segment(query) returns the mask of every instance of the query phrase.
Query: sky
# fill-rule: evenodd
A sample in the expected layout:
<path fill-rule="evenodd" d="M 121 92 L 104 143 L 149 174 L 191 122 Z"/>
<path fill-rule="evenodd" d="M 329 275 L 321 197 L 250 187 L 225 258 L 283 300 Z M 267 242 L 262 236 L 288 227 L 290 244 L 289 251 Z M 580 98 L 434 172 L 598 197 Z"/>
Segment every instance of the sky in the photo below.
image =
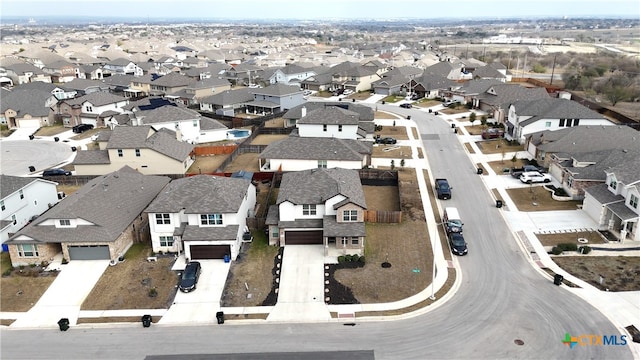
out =
<path fill-rule="evenodd" d="M 38 0 L 0 0 L 0 18 L 20 16 L 25 18 L 51 16 L 125 17 L 139 20 L 180 18 L 203 19 L 340 19 L 356 18 L 361 19 L 416 18 L 460 18 L 464 19 L 483 18 L 510 18 L 567 17 L 571 18 L 587 16 L 593 17 L 622 16 L 640 19 L 640 0 L 502 0 L 244 0 Z"/>

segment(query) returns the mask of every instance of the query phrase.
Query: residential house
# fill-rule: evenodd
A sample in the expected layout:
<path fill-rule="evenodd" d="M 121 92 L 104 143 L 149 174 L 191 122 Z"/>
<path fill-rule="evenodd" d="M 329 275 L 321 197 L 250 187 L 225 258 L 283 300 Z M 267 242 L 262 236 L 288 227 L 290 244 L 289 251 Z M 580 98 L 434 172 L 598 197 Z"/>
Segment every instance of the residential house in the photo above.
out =
<path fill-rule="evenodd" d="M 200 99 L 209 96 L 223 92 L 231 89 L 231 85 L 228 80 L 214 77 L 196 81 L 182 90 L 179 91 L 172 94 L 172 97 L 177 97 L 177 100 L 186 106 L 198 104 Z"/>
<path fill-rule="evenodd" d="M 373 142 L 347 139 L 316 137 L 311 138 L 307 137 L 289 136 L 290 137 L 270 143 L 259 155 L 259 168 L 263 171 L 298 171 L 317 168 L 335 168 L 358 169 L 371 165 L 371 158 Z"/>
<path fill-rule="evenodd" d="M 109 173 L 126 165 L 131 167 L 143 174 L 185 174 L 194 161 L 192 154 L 194 145 L 178 140 L 176 132 L 163 128 L 156 130 L 147 124 L 139 126 L 116 126 L 107 138 L 98 138 L 99 150 L 78 151 L 73 163 L 77 175 L 101 175 Z"/>
<path fill-rule="evenodd" d="M 245 85 L 256 84 L 255 80 L 258 75 L 263 70 L 259 67 L 248 63 L 240 63 L 233 66 L 224 73 L 222 77 L 227 79 L 234 85 Z"/>
<path fill-rule="evenodd" d="M 64 127 L 72 127 L 79 124 L 89 124 L 95 127 L 103 127 L 107 125 L 106 120 L 108 117 L 124 112 L 123 108 L 128 104 L 128 99 L 123 97 L 106 92 L 94 92 L 72 99 L 65 100 L 59 104 L 59 115 L 62 119 Z"/>
<path fill-rule="evenodd" d="M 3 251 L 8 251 L 8 247 L 4 244 L 9 238 L 13 234 L 22 228 L 35 218 L 43 213 L 51 207 L 58 203 L 57 183 L 39 178 L 23 177 L 4 175 L 0 174 L 0 243 L 3 244 Z"/>
<path fill-rule="evenodd" d="M 227 138 L 227 132 L 228 128 L 216 120 L 201 116 L 198 112 L 193 110 L 176 106 L 168 105 L 146 110 L 141 110 L 135 111 L 130 116 L 130 120 L 128 124 L 133 126 L 146 125 L 150 125 L 157 130 L 164 128 L 177 132 L 180 140 L 194 144 L 207 142 L 220 141 Z"/>
<path fill-rule="evenodd" d="M 372 83 L 372 89 L 375 94 L 387 95 L 407 93 L 407 87 L 415 88 L 414 84 L 407 85 L 411 80 L 422 74 L 422 70 L 414 67 L 406 66 L 398 67 L 383 74 L 381 79 L 377 80 Z"/>
<path fill-rule="evenodd" d="M 420 97 L 431 99 L 433 99 L 454 88 L 459 87 L 458 83 L 445 77 L 435 74 L 424 72 L 419 76 L 412 78 L 408 86 L 407 92 L 416 94 Z"/>
<path fill-rule="evenodd" d="M 124 58 L 119 58 L 106 62 L 103 66 L 103 74 L 110 74 L 110 76 L 117 75 L 125 75 L 142 76 L 144 73 L 142 69 L 132 61 Z"/>
<path fill-rule="evenodd" d="M 237 89 L 224 91 L 220 93 L 205 97 L 200 99 L 200 110 L 203 111 L 213 112 L 220 115 L 232 116 L 246 108 L 246 104 L 253 101 L 254 99 L 253 89 L 249 88 L 241 88 Z"/>
<path fill-rule="evenodd" d="M 122 90 L 126 97 L 130 97 L 135 98 L 143 97 L 151 94 L 151 83 L 153 80 L 158 78 L 156 75 L 146 74 L 145 75 L 133 77 L 130 77 L 130 83 L 128 87 Z"/>
<path fill-rule="evenodd" d="M 282 180 L 276 203 L 270 207 L 267 217 L 269 244 L 282 246 L 315 244 L 322 245 L 326 255 L 332 250 L 338 250 L 342 254 L 362 254 L 364 247 L 365 233 L 364 212 L 367 208 L 358 170 L 336 168 L 328 169 L 319 168 L 283 174 Z"/>
<path fill-rule="evenodd" d="M 3 115 L 6 123 L 10 129 L 21 128 L 37 128 L 54 124 L 55 120 L 55 114 L 52 108 L 57 103 L 57 99 L 48 91 L 32 89 L 23 89 L 15 88 L 2 98 L 0 105 L 0 111 Z"/>
<path fill-rule="evenodd" d="M 65 88 L 76 91 L 77 94 L 81 96 L 95 92 L 109 92 L 109 85 L 101 81 L 96 80 L 92 80 L 80 78 L 76 78 L 64 84 Z"/>
<path fill-rule="evenodd" d="M 104 79 L 102 67 L 98 65 L 82 64 L 78 66 L 78 78 L 82 79 L 95 80 L 102 80 Z"/>
<path fill-rule="evenodd" d="M 453 81 L 468 80 L 472 79 L 472 75 L 466 67 L 466 65 L 462 61 L 456 60 L 451 61 L 441 61 L 424 69 L 424 73 L 429 73 L 441 76 Z"/>
<path fill-rule="evenodd" d="M 484 111 L 497 122 L 507 125 L 507 118 L 510 105 L 518 101 L 533 101 L 550 99 L 549 95 L 545 89 L 540 87 L 527 87 L 517 84 L 504 84 L 495 79 L 488 79 L 484 80 L 474 80 L 469 82 L 469 84 L 476 81 L 481 81 L 480 86 L 474 86 L 466 87 L 467 83 L 459 90 L 464 97 L 472 102 L 472 107 L 477 108 Z M 485 85 L 490 84 L 485 90 L 480 89 Z M 481 91 L 473 91 L 477 89 Z"/>
<path fill-rule="evenodd" d="M 286 112 L 283 116 L 285 120 L 285 127 L 289 126 L 293 126 L 297 127 L 297 135 L 301 137 L 333 137 L 347 139 L 373 139 L 373 134 L 375 130 L 374 117 L 372 108 L 354 103 L 330 102 L 309 102 Z"/>
<path fill-rule="evenodd" d="M 577 102 L 571 100 L 558 98 L 548 98 L 537 100 L 523 100 L 512 103 L 509 107 L 506 130 L 506 134 L 523 144 L 525 143 L 527 135 L 544 130 L 556 130 L 569 127 L 593 125 L 611 126 L 615 125 L 604 116 Z"/>
<path fill-rule="evenodd" d="M 51 83 L 52 81 L 51 76 L 45 73 L 39 68 L 29 63 L 16 63 L 4 66 L 8 77 L 11 78 L 14 85 L 24 84 L 32 82 L 40 82 Z"/>
<path fill-rule="evenodd" d="M 78 66 L 66 61 L 60 60 L 62 61 L 57 61 L 46 64 L 42 69 L 43 72 L 51 76 L 51 81 L 55 83 L 66 83 L 73 80 L 77 78 L 80 71 Z"/>
<path fill-rule="evenodd" d="M 256 189 L 249 179 L 204 175 L 196 175 L 171 181 L 145 211 L 150 225 L 153 252 L 169 252 L 184 253 L 187 260 L 222 259 L 226 257 L 234 261 L 238 255 L 243 239 L 243 234 L 248 231 L 247 218 L 253 217 L 256 200 Z"/>
<path fill-rule="evenodd" d="M 193 84 L 195 81 L 189 77 L 173 72 L 168 74 L 151 81 L 150 86 L 150 95 L 162 95 L 169 96 L 182 90 Z"/>
<path fill-rule="evenodd" d="M 316 74 L 309 77 L 300 82 L 300 87 L 305 90 L 320 91 L 318 92 L 332 90 L 333 75 L 331 72 L 331 68 L 323 66 L 317 66 L 313 70 Z"/>
<path fill-rule="evenodd" d="M 317 75 L 313 69 L 300 66 L 296 64 L 290 64 L 275 70 L 273 74 L 267 78 L 268 82 L 272 84 L 280 83 L 288 85 L 298 85 L 302 81 L 312 76 Z"/>
<path fill-rule="evenodd" d="M 366 91 L 370 91 L 372 88 L 372 83 L 380 79 L 381 77 L 378 73 L 378 68 L 371 66 L 366 66 L 355 63 L 345 62 L 335 66 L 331 69 L 332 79 L 332 90 L 339 89 L 349 89 L 355 92 Z"/>
<path fill-rule="evenodd" d="M 112 75 L 104 78 L 104 83 L 109 85 L 109 89 L 113 94 L 120 95 L 127 97 L 132 97 L 136 95 L 124 91 L 129 89 L 131 85 L 136 77 L 132 75 Z"/>
<path fill-rule="evenodd" d="M 640 242 L 640 210 L 639 206 L 640 200 L 640 152 L 634 151 L 625 156 L 624 161 L 618 163 L 605 170 L 606 176 L 605 183 L 595 186 L 586 189 L 583 204 L 583 210 L 593 219 L 597 222 L 601 230 L 607 230 L 621 241 L 629 241 Z"/>
<path fill-rule="evenodd" d="M 45 82 L 37 81 L 27 83 L 17 86 L 12 90 L 29 90 L 46 91 L 55 97 L 56 100 L 62 100 L 75 98 L 78 94 L 78 90 L 70 88 L 65 84 L 65 86 L 61 86 L 54 84 Z"/>
<path fill-rule="evenodd" d="M 94 178 L 75 192 L 68 196 L 14 235 L 7 241 L 12 265 L 17 266 L 50 262 L 57 254 L 62 253 L 63 258 L 69 260 L 110 260 L 114 263 L 118 261 L 134 243 L 148 242 L 149 236 L 148 218 L 141 213 L 169 182 L 169 177 L 143 175 L 126 166 L 114 172 Z"/>
<path fill-rule="evenodd" d="M 565 161 L 578 154 L 596 152 L 615 149 L 634 149 L 638 146 L 639 132 L 626 126 L 578 126 L 574 127 L 566 127 L 562 129 L 552 131 L 546 130 L 533 133 L 526 137 L 525 149 L 537 163 L 546 167 L 551 168 L 551 163 Z M 560 179 L 559 173 L 556 178 Z"/>
<path fill-rule="evenodd" d="M 305 100 L 303 96 L 303 91 L 297 86 L 291 86 L 277 83 L 264 88 L 255 88 L 251 91 L 254 95 L 254 100 L 250 102 L 246 103 L 246 112 L 252 114 L 273 114 L 285 111 L 299 105 L 303 104 Z"/>

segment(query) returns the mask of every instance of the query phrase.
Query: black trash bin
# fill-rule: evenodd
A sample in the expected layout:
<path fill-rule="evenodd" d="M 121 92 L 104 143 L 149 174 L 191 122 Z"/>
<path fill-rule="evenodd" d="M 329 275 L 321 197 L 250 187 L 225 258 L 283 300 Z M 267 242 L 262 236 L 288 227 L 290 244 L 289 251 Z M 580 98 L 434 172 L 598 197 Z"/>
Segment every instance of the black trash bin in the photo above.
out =
<path fill-rule="evenodd" d="M 387 102 L 383 100 L 382 103 L 383 105 Z"/>
<path fill-rule="evenodd" d="M 456 128 L 454 128 L 454 134 L 457 134 L 458 133 L 458 129 Z"/>
<path fill-rule="evenodd" d="M 455 128 L 454 129 L 456 128 L 456 124 L 451 124 L 451 128 Z"/>
<path fill-rule="evenodd" d="M 409 115 L 407 115 L 406 119 L 409 120 L 411 120 L 411 116 Z"/>
<path fill-rule="evenodd" d="M 76 146 L 72 146 L 71 149 L 72 153 L 73 152 L 77 151 L 77 147 Z"/>
<path fill-rule="evenodd" d="M 478 168 L 477 170 L 477 174 L 483 174 L 483 168 Z"/>
<path fill-rule="evenodd" d="M 62 318 L 58 321 L 58 325 L 60 329 L 60 331 L 67 331 L 69 328 L 69 319 L 67 318 Z"/>
<path fill-rule="evenodd" d="M 30 166 L 28 167 L 30 172 L 34 172 L 36 171 L 35 166 Z"/>
<path fill-rule="evenodd" d="M 148 314 L 146 314 L 141 317 L 141 320 L 143 327 L 150 327 L 152 320 L 152 316 Z"/>
<path fill-rule="evenodd" d="M 352 102 L 354 102 L 355 104 L 356 100 L 355 97 L 354 99 L 353 97 Z"/>
<path fill-rule="evenodd" d="M 220 311 L 216 313 L 217 323 L 220 324 L 224 324 L 224 313 L 221 311 Z"/>
<path fill-rule="evenodd" d="M 428 112 L 431 113 L 432 113 L 432 109 L 428 109 Z"/>
<path fill-rule="evenodd" d="M 54 137 L 54 141 L 57 142 L 59 141 L 59 137 Z"/>
<path fill-rule="evenodd" d="M 34 135 L 29 135 L 29 140 L 32 140 L 36 137 Z"/>
<path fill-rule="evenodd" d="M 561 285 L 563 280 L 563 276 L 559 274 L 555 274 L 554 277 L 554 284 L 559 286 L 560 285 Z"/>
<path fill-rule="evenodd" d="M 496 206 L 497 208 L 501 208 L 503 205 L 503 204 L 502 200 L 496 200 Z"/>

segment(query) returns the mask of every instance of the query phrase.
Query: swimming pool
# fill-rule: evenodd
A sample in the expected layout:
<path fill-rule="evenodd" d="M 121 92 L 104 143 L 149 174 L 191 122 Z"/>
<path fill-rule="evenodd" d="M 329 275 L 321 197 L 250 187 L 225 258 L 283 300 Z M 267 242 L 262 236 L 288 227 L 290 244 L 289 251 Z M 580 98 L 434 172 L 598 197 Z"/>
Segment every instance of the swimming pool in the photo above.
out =
<path fill-rule="evenodd" d="M 231 129 L 233 130 L 228 130 L 227 133 L 229 138 L 242 138 L 247 137 L 250 135 L 250 131 L 249 130 L 235 129 Z"/>

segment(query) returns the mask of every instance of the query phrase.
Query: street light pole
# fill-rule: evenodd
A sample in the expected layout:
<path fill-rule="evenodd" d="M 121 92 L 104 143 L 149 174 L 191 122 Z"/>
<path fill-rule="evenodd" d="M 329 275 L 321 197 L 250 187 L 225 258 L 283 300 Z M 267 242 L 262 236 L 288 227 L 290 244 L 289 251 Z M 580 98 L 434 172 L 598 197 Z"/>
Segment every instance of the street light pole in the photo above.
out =
<path fill-rule="evenodd" d="M 432 281 L 431 285 L 432 291 L 431 296 L 428 298 L 433 301 L 436 300 L 435 293 L 435 279 L 436 271 L 435 250 L 435 241 L 436 229 L 435 224 L 433 234 L 434 236 L 431 237 L 432 247 L 432 254 L 433 258 L 432 263 L 433 263 L 432 274 Z"/>

